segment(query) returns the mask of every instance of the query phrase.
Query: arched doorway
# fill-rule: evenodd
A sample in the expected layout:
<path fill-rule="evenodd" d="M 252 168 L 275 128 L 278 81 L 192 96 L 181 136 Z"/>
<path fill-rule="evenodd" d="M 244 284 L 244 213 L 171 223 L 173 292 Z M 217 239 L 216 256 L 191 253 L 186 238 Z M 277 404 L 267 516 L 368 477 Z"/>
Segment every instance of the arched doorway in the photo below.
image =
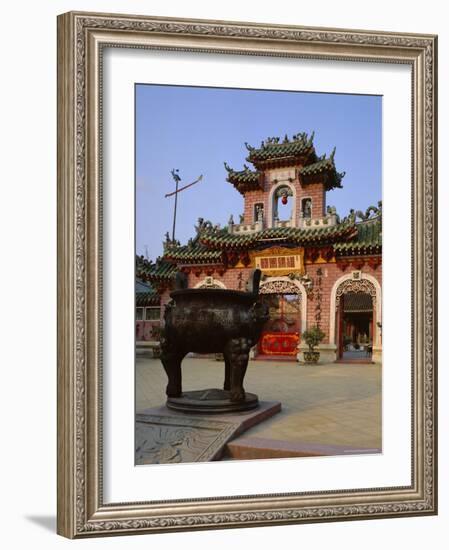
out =
<path fill-rule="evenodd" d="M 342 295 L 340 299 L 339 315 L 340 325 L 340 334 L 338 350 L 338 358 L 349 361 L 364 359 L 371 359 L 372 352 L 374 328 L 373 325 L 373 298 L 369 293 L 363 292 L 357 293 L 349 292 Z"/>
<path fill-rule="evenodd" d="M 379 311 L 377 307 L 378 295 L 378 286 L 371 280 L 357 273 L 335 285 L 332 298 L 334 302 L 334 336 L 337 347 L 337 360 L 349 361 L 371 361 L 373 346 L 377 344 L 379 336 L 379 329 L 377 323 L 377 315 Z"/>
<path fill-rule="evenodd" d="M 280 357 L 296 359 L 301 331 L 305 330 L 306 314 L 305 309 L 306 305 L 305 290 L 297 281 L 293 281 L 284 276 L 276 278 L 270 278 L 262 283 L 260 289 L 261 301 L 268 305 L 270 318 L 264 326 L 258 346 L 258 358 L 269 358 Z"/>

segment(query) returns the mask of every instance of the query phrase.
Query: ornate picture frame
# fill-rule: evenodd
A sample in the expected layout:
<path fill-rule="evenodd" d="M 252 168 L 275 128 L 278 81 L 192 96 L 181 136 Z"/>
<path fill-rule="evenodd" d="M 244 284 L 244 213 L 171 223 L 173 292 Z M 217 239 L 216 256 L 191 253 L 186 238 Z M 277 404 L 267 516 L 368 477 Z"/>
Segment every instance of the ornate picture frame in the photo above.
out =
<path fill-rule="evenodd" d="M 428 515 L 437 514 L 437 360 L 436 171 L 437 139 L 437 36 L 428 35 L 313 28 L 246 23 L 71 12 L 58 17 L 58 533 L 69 538 L 110 535 L 287 524 L 311 522 Z M 410 67 L 412 76 L 412 183 L 412 258 L 411 273 L 412 281 L 411 450 L 411 485 L 403 486 L 266 494 L 261 486 L 261 494 L 153 501 L 151 493 L 146 502 L 105 502 L 103 495 L 103 407 L 102 297 L 103 283 L 102 242 L 103 237 L 102 58 L 105 48 L 148 49 L 260 56 L 354 62 L 402 64 Z"/>

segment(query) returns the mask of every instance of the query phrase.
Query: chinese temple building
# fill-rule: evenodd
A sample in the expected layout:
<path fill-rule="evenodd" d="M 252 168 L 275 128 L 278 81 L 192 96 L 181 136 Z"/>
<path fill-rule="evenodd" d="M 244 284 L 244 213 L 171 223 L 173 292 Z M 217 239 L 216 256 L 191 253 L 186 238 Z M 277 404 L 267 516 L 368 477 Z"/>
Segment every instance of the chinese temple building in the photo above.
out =
<path fill-rule="evenodd" d="M 154 263 L 141 257 L 137 257 L 137 275 L 139 282 L 151 284 L 151 296 L 139 296 L 136 307 L 156 308 L 148 311 L 153 317 L 159 313 L 162 324 L 164 305 L 168 302 L 176 273 L 182 271 L 188 275 L 188 286 L 244 290 L 250 271 L 256 267 L 262 270 L 261 297 L 269 306 L 270 316 L 253 356 L 300 359 L 305 348 L 300 339 L 305 329 L 318 325 L 325 334 L 325 338 L 318 348 L 321 362 L 354 360 L 381 361 L 382 216 L 381 203 L 367 208 L 365 212 L 351 210 L 348 216 L 340 218 L 335 209 L 326 205 L 326 192 L 341 187 L 344 173 L 337 171 L 334 160 L 335 150 L 329 155 L 317 156 L 312 135 L 301 133 L 288 138 L 267 138 L 258 148 L 245 144 L 248 150 L 247 161 L 253 166 L 244 165 L 240 171 L 225 164 L 227 180 L 244 199 L 244 211 L 237 223 L 231 216 L 225 228 L 199 218 L 195 235 L 185 246 L 166 237 L 163 256 Z M 148 330 L 142 325 L 138 337 L 147 338 Z M 141 313 L 144 322 L 147 309 L 143 309 Z"/>

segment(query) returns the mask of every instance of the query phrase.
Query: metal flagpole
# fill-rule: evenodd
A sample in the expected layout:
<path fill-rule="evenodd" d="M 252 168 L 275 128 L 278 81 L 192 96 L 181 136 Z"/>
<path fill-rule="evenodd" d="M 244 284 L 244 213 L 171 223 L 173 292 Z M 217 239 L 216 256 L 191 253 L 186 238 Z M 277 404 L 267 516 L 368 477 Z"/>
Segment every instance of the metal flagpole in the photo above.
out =
<path fill-rule="evenodd" d="M 174 179 L 176 183 L 175 195 L 174 214 L 173 220 L 172 239 L 173 243 L 175 239 L 175 233 L 176 219 L 177 209 L 178 191 L 178 187 L 180 179 L 181 179 L 178 174 L 177 175 L 178 170 L 172 170 L 172 174 Z"/>
<path fill-rule="evenodd" d="M 177 207 L 178 193 L 192 186 L 202 180 L 202 174 L 194 181 L 183 187 L 179 188 L 179 183 L 181 179 L 178 173 L 180 171 L 177 169 L 172 169 L 171 173 L 174 180 L 175 180 L 176 186 L 175 191 L 165 194 L 165 198 L 175 195 L 174 214 L 173 220 L 172 239 L 173 243 L 175 239 L 176 218 L 177 212 Z"/>

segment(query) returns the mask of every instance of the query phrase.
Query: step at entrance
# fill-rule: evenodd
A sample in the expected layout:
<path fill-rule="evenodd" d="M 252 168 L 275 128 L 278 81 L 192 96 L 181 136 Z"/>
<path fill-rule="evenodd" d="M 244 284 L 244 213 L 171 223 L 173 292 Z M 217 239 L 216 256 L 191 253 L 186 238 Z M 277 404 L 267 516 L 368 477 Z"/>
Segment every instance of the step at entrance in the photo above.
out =
<path fill-rule="evenodd" d="M 323 445 L 311 443 L 300 443 L 276 440 L 267 438 L 249 437 L 241 436 L 233 440 L 226 445 L 225 453 L 225 457 L 229 459 L 247 460 L 256 459 L 279 458 L 308 457 L 362 454 L 373 454 L 381 452 L 381 449 L 367 448 L 358 448 L 334 445 Z"/>

